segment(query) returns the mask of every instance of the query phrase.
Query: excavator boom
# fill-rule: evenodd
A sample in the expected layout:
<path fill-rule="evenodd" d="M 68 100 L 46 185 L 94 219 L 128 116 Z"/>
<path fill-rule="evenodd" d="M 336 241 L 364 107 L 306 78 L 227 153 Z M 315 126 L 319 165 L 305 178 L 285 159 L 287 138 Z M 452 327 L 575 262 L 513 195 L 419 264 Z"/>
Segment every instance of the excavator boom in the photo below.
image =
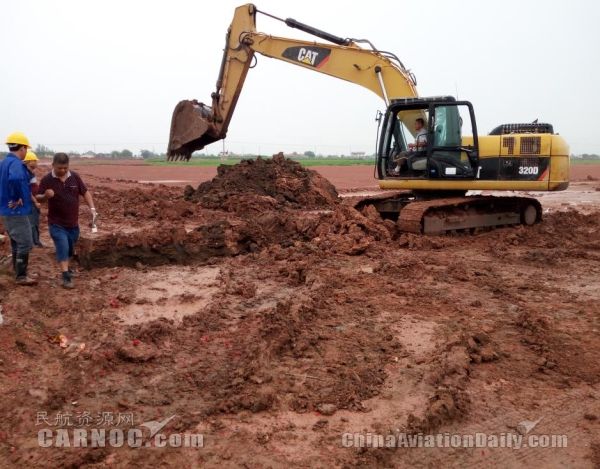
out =
<path fill-rule="evenodd" d="M 212 93 L 212 102 L 210 106 L 195 100 L 186 100 L 179 102 L 173 113 L 167 154 L 169 160 L 183 159 L 188 160 L 193 152 L 224 138 L 247 74 L 252 65 L 255 53 L 287 62 L 360 85 L 372 91 L 382 98 L 387 106 L 390 99 L 404 97 L 417 97 L 416 82 L 414 77 L 393 54 L 375 49 L 369 41 L 338 37 L 289 18 L 282 21 L 292 28 L 298 29 L 331 42 L 330 44 L 272 36 L 256 30 L 256 15 L 261 12 L 251 3 L 236 8 L 232 22 L 227 32 L 225 46 L 215 92 Z M 419 117 L 420 113 L 410 112 L 401 118 L 409 119 Z M 370 48 L 362 48 L 359 43 L 369 43 Z"/>

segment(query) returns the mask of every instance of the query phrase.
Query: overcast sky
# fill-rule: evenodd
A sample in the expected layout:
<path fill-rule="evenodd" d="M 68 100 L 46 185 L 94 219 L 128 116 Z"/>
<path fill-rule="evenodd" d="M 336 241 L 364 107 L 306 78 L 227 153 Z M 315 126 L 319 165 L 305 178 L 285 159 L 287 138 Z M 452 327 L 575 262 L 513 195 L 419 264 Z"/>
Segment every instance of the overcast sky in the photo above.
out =
<path fill-rule="evenodd" d="M 208 103 L 216 81 L 226 30 L 239 1 L 163 0 L 1 0 L 0 50 L 3 66 L 0 78 L 0 135 L 17 130 L 27 133 L 33 145 L 44 144 L 56 150 L 103 151 L 127 148 L 136 152 L 143 148 L 163 152 L 166 148 L 172 110 L 179 100 L 196 98 Z M 453 94 L 474 103 L 480 133 L 486 133 L 500 123 L 533 121 L 548 122 L 569 141 L 572 153 L 600 153 L 600 3 L 595 0 L 505 0 L 498 2 L 475 0 L 362 1 L 262 0 L 258 8 L 281 17 L 291 17 L 341 37 L 369 38 L 378 48 L 394 52 L 417 77 L 420 96 Z M 384 107 L 379 97 L 362 87 L 259 55 L 257 68 L 250 70 L 229 129 L 225 148 L 237 152 L 270 154 L 279 151 L 316 151 L 323 154 L 356 151 L 374 152 L 376 132 L 375 113 Z M 311 38 L 259 14 L 256 29 L 276 36 Z M 207 150 L 218 153 L 222 145 L 216 143 Z"/>

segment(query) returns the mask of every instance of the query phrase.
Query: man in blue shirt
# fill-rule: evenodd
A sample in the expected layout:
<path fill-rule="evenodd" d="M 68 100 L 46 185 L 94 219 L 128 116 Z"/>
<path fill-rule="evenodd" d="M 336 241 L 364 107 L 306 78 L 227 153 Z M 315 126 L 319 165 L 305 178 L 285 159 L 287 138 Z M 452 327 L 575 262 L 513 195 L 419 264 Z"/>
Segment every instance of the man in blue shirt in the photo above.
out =
<path fill-rule="evenodd" d="M 29 259 L 29 253 L 33 246 L 32 233 L 29 217 L 32 209 L 31 193 L 29 175 L 23 162 L 30 144 L 26 136 L 18 131 L 9 135 L 6 140 L 10 152 L 0 164 L 0 216 L 3 224 L 9 235 L 11 243 L 13 263 L 17 285 L 33 285 L 38 283 L 27 275 L 27 271 Z"/>

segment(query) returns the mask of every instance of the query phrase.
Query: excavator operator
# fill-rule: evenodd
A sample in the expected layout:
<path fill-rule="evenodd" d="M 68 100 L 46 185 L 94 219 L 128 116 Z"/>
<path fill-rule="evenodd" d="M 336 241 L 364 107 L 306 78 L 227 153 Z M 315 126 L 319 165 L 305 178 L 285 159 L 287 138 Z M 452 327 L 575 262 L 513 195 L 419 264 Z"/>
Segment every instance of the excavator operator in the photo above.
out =
<path fill-rule="evenodd" d="M 415 144 L 408 144 L 408 151 L 402 151 L 394 157 L 394 162 L 396 163 L 396 167 L 392 170 L 392 174 L 396 175 L 405 170 L 421 171 L 426 169 L 426 158 L 419 153 L 426 149 L 427 141 L 427 130 L 425 126 L 425 120 L 420 117 L 415 120 Z"/>

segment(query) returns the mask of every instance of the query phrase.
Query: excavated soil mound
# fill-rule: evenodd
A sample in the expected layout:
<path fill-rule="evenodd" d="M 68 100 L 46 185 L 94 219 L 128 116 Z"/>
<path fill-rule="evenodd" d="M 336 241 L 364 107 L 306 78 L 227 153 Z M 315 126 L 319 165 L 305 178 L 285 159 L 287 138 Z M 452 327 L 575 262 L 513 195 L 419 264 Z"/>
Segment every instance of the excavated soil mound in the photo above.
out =
<path fill-rule="evenodd" d="M 194 216 L 196 211 L 195 204 L 185 201 L 181 195 L 179 189 L 165 186 L 155 186 L 150 189 L 137 187 L 121 191 L 108 188 L 95 189 L 95 197 L 100 200 L 101 208 L 101 222 L 119 222 L 123 219 L 127 220 L 129 226 L 145 225 L 148 221 L 178 222 Z"/>
<path fill-rule="evenodd" d="M 378 216 L 376 220 L 370 219 L 346 204 L 341 203 L 335 187 L 316 172 L 304 168 L 299 164 L 278 154 L 271 159 L 246 160 L 234 166 L 220 166 L 216 177 L 194 189 L 189 185 L 182 196 L 178 189 L 161 186 L 144 189 L 136 188 L 121 192 L 107 189 L 98 194 L 100 212 L 108 222 L 102 226 L 103 235 L 81 238 L 80 262 L 87 268 L 138 264 L 157 265 L 174 262 L 205 261 L 213 257 L 232 256 L 261 249 L 274 244 L 289 246 L 298 241 L 314 240 L 321 250 L 357 255 L 365 252 L 374 240 L 388 239 L 395 227 L 385 227 Z"/>
<path fill-rule="evenodd" d="M 197 201 L 205 208 L 241 213 L 249 211 L 262 211 L 266 209 L 301 208 L 305 210 L 325 208 L 331 208 L 338 204 L 338 194 L 334 186 L 318 173 L 304 168 L 297 162 L 287 159 L 281 153 L 270 159 L 245 160 L 234 166 L 220 166 L 216 177 L 212 180 L 203 183 L 195 190 L 190 186 L 186 187 L 185 194 L 186 199 Z"/>

